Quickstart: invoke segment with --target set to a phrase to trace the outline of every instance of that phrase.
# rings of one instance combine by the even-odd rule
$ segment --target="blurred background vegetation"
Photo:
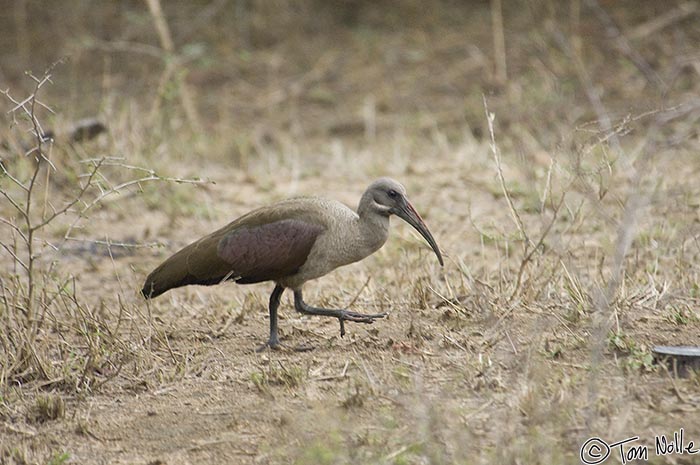
[[[23,71],[39,73],[59,58],[68,57],[50,93],[60,96],[62,115],[77,118],[112,112],[128,104],[159,121],[161,129],[176,130],[184,123],[211,133],[222,120],[227,126],[218,128],[245,150],[241,136],[255,132],[263,143],[278,129],[300,136],[342,137],[365,134],[368,115],[375,117],[371,134],[393,134],[397,126],[429,130],[433,126],[460,129],[466,124],[478,138],[484,134],[482,94],[487,96],[502,128],[515,138],[514,145],[551,147],[580,125],[600,118],[594,102],[599,99],[614,116],[637,114],[697,95],[699,35],[696,2],[575,0],[568,2],[540,0],[507,1],[411,0],[390,1],[252,0],[171,1],[161,3],[172,45],[162,38],[145,1],[73,1],[69,4],[26,0],[5,0],[0,13],[0,80],[4,87],[24,88]],[[187,87],[184,108],[180,89]]]

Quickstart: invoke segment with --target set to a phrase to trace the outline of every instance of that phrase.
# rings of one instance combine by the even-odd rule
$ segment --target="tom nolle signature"
[[[586,465],[595,465],[604,463],[612,454],[618,456],[622,464],[634,461],[649,460],[650,447],[639,443],[639,435],[611,443],[608,443],[597,437],[590,438],[580,447],[580,461]],[[661,435],[655,437],[653,450],[657,457],[675,454],[686,454],[691,455],[700,454],[700,445],[696,445],[693,441],[686,441],[682,427],[671,436]]]

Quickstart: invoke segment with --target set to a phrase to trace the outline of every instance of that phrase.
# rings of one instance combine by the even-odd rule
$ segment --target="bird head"
[[[365,196],[370,199],[372,211],[385,216],[396,215],[405,221],[418,231],[425,239],[435,253],[441,266],[444,266],[442,255],[433,237],[425,223],[408,199],[405,187],[398,182],[390,178],[380,178],[372,183],[367,190]]]

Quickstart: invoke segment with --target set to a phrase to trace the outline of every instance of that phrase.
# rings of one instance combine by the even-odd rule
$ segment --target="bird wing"
[[[190,244],[174,254],[149,274],[141,292],[148,298],[156,297],[170,289],[191,284],[212,285],[231,279],[243,284],[277,279],[295,273],[304,263],[317,237],[326,228],[318,215],[303,208],[304,204],[297,202],[282,202],[274,206],[261,208],[247,214],[218,230]]]
[[[304,264],[318,236],[325,228],[318,224],[297,219],[284,219],[251,227],[244,226],[235,229],[223,237],[219,242],[217,248],[218,256],[231,265],[232,279],[242,284],[273,280],[292,275]]]

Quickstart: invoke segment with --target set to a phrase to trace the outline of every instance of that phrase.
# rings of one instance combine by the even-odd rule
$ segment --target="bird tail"
[[[147,299],[154,298],[164,293],[173,288],[179,287],[187,284],[194,283],[194,277],[189,273],[186,264],[187,260],[186,258],[189,247],[186,247],[173,255],[163,262],[148,275],[141,291],[142,295]]]
[[[233,279],[230,270],[231,266],[218,258],[216,245],[220,239],[216,236],[211,235],[187,246],[168,258],[148,275],[141,291],[142,295],[148,299],[157,297],[171,289],[191,284],[208,285],[218,284],[225,279]]]

